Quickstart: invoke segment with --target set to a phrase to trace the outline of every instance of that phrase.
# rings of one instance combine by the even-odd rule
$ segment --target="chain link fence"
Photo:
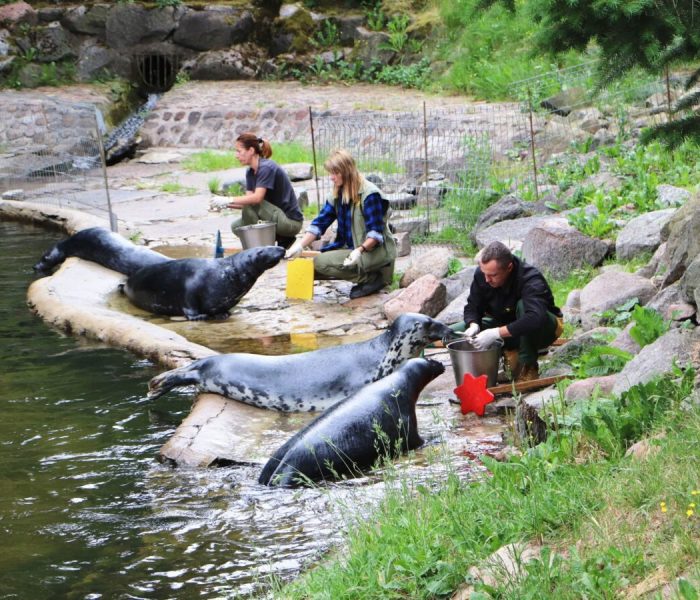
[[[102,140],[105,128],[100,111],[92,104],[67,103],[50,97],[40,98],[28,94],[25,102],[14,102],[6,110],[0,130],[0,195],[5,199],[23,200],[35,203],[87,211],[106,219],[116,232],[117,220],[111,207]]]

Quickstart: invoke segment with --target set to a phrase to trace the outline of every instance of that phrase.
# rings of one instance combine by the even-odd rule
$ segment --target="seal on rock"
[[[168,257],[142,246],[137,246],[120,235],[102,227],[93,227],[76,232],[70,237],[57,243],[44,254],[40,260],[33,267],[35,271],[46,273],[61,263],[67,258],[73,256],[99,264],[110,269],[129,276],[141,268],[170,261]]]
[[[258,481],[264,485],[292,487],[315,481],[333,480],[346,475],[357,476],[384,457],[393,457],[403,452],[419,447],[423,442],[418,432],[415,406],[423,387],[446,370],[442,363],[424,358],[416,358],[410,360],[395,372],[365,387],[346,400],[337,404],[299,431],[277,450],[264,467]]]
[[[188,365],[161,374],[150,380],[148,398],[157,398],[175,387],[195,385],[202,391],[213,392],[254,406],[286,412],[322,411],[354,394],[367,385],[393,372],[432,341],[458,337],[448,326],[425,315],[414,313],[404,313],[397,318],[385,332],[367,341],[336,346],[298,354],[275,356],[240,353],[218,355],[197,360]]]
[[[222,259],[189,258],[173,260],[144,267],[131,274],[121,289],[137,307],[160,315],[177,316],[184,315],[188,320],[223,319],[229,316],[229,309],[236,305],[251,288],[263,272],[277,264],[285,254],[284,248],[277,246],[265,246],[248,249]]]

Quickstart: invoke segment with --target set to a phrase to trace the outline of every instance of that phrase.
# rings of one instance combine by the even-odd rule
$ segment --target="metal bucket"
[[[234,234],[240,238],[244,250],[256,247],[265,246],[274,246],[276,238],[276,224],[271,222],[261,222],[256,224],[243,226],[234,230]]]
[[[457,340],[447,344],[447,348],[449,352],[457,387],[462,385],[465,373],[469,373],[476,377],[484,374],[488,376],[487,387],[491,387],[497,384],[497,380],[498,368],[502,345],[502,342],[497,342],[490,348],[486,350],[476,350],[468,340]]]

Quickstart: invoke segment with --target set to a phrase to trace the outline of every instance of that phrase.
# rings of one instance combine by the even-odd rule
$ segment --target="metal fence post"
[[[315,185],[316,189],[316,194],[317,210],[320,211],[321,204],[321,200],[318,177],[317,158],[315,144],[315,132],[314,127],[312,109],[310,105],[308,108],[309,116],[311,139],[313,160],[314,172]]]
[[[529,117],[530,141],[532,162],[535,198],[539,202],[538,178],[537,170],[536,151],[533,121],[533,105],[531,89],[528,86],[528,113]]]
[[[430,233],[430,226],[431,222],[430,215],[430,192],[428,183],[429,181],[429,165],[428,142],[427,119],[426,101],[423,101],[423,131],[424,153],[424,177],[425,201],[427,220],[427,232]]]

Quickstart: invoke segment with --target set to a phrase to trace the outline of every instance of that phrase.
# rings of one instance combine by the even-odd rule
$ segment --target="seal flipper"
[[[200,374],[198,368],[192,364],[188,365],[164,372],[152,378],[149,382],[149,391],[146,397],[150,400],[156,399],[163,395],[175,387],[179,387],[191,385],[198,385],[200,382]]]

